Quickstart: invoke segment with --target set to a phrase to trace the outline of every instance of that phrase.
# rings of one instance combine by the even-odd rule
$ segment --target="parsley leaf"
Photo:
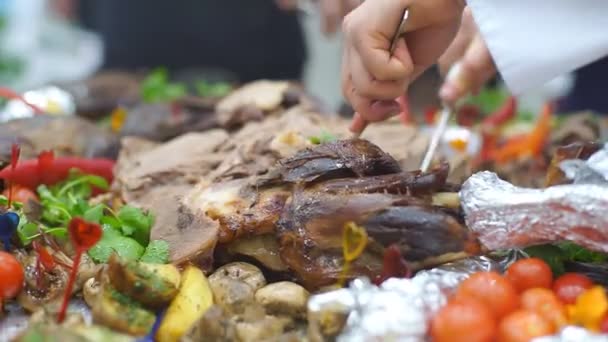
[[[144,101],[150,103],[171,101],[186,95],[187,91],[185,85],[177,83],[170,83],[167,70],[164,68],[157,68],[150,73],[143,81],[140,89],[141,95]]]
[[[316,145],[331,142],[337,140],[337,137],[329,132],[325,130],[322,130],[320,134],[317,136],[312,136],[308,138],[311,143]]]
[[[195,87],[199,96],[204,97],[222,97],[227,95],[233,88],[227,83],[221,82],[213,83],[203,80],[196,82]]]
[[[145,213],[140,209],[126,205],[121,208],[117,216],[121,224],[122,233],[127,236],[130,236],[141,244],[145,246],[147,245],[149,241],[150,231],[153,223],[153,219],[151,215]]]
[[[103,234],[100,241],[88,251],[89,256],[97,263],[105,263],[114,251],[122,258],[126,260],[137,260],[144,254],[144,247],[138,243],[138,242],[131,238],[123,236],[120,232],[109,226],[105,225],[103,227]]]
[[[165,264],[169,262],[169,245],[166,241],[160,240],[152,240],[147,247],[144,253],[140,259],[141,262],[151,263],[158,264]]]

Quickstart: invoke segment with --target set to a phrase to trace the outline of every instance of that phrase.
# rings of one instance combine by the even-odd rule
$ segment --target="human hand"
[[[321,18],[321,28],[324,34],[331,35],[337,32],[344,17],[351,11],[360,5],[363,0],[315,0],[317,6],[318,6]],[[298,6],[298,2],[301,0],[275,0],[279,8],[288,11],[295,10]]]
[[[438,64],[441,73],[446,76],[443,84],[440,89],[439,96],[444,102],[452,104],[468,94],[478,92],[481,87],[496,74],[496,67],[489,51],[482,37],[479,32],[469,9],[464,10],[460,29],[455,38],[443,55],[439,59]]]
[[[324,34],[331,35],[337,32],[344,17],[361,4],[363,0],[318,0],[318,5],[320,10],[322,30]]]
[[[399,112],[399,103],[395,99],[404,95],[410,83],[426,69],[435,63],[456,35],[464,5],[464,1],[452,0],[368,0],[347,15],[343,23],[343,31],[345,36],[342,71],[342,91],[356,112],[355,122],[350,129],[358,134],[364,127],[361,122],[381,121]],[[402,18],[398,17],[406,7],[409,11],[404,38],[399,40],[392,56],[389,52],[392,37]]]
[[[68,19],[72,19],[75,17],[77,8],[77,0],[51,0],[49,3],[51,10],[61,18]]]

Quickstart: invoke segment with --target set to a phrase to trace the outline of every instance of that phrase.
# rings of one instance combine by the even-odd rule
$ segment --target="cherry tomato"
[[[577,297],[586,290],[590,288],[594,285],[592,280],[586,276],[581,274],[573,273],[566,273],[555,280],[553,286],[553,290],[557,296],[563,303],[568,304],[575,304]]]
[[[496,333],[497,323],[492,312],[486,305],[479,301],[472,298],[456,297],[448,302],[445,306],[440,309],[431,321],[430,331],[433,342],[479,342],[492,341]]]
[[[34,192],[27,188],[17,185],[10,185],[13,189],[13,201],[24,203],[26,203],[31,199],[35,201],[38,201],[37,195]],[[8,198],[9,194],[9,190],[8,188],[4,190],[3,195]]]
[[[478,272],[471,275],[461,283],[457,291],[456,296],[464,296],[478,299],[488,306],[493,311],[496,318],[499,319],[516,310],[519,306],[519,299],[516,291],[513,285],[499,274],[495,272]]]
[[[24,278],[24,271],[22,266],[12,254],[6,252],[0,251],[0,293],[1,299],[5,299],[14,298],[22,289]]]
[[[521,259],[510,265],[505,274],[505,278],[511,282],[520,293],[531,288],[551,288],[553,280],[553,275],[550,266],[540,258],[528,258],[526,259]]]
[[[527,342],[537,337],[549,335],[553,334],[555,331],[551,323],[549,322],[539,314],[535,312],[527,310],[518,310],[505,317],[500,323],[498,329],[498,342]]]
[[[608,314],[604,316],[604,317],[600,322],[600,332],[603,333],[608,333]]]
[[[566,308],[560,301],[552,290],[543,288],[533,288],[525,291],[521,294],[521,307],[524,309],[536,312],[542,316],[552,324],[555,330],[558,330],[567,324],[567,319]]]

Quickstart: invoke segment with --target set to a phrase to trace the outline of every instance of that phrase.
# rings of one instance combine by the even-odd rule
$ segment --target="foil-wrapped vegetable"
[[[435,269],[419,272],[415,277],[408,279],[390,278],[379,286],[375,286],[365,278],[359,278],[351,282],[350,287],[312,296],[308,303],[309,337],[312,341],[320,341],[339,334],[337,341],[367,341],[372,340],[407,341],[424,341],[427,331],[427,323],[433,315],[446,301],[447,296],[464,279],[470,274],[479,271],[502,270],[519,255],[512,253],[498,261],[485,257],[475,257],[444,265]]]

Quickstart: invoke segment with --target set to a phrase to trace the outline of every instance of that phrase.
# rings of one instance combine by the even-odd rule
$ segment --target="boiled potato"
[[[169,306],[157,333],[156,337],[158,342],[174,342],[179,340],[190,328],[213,304],[213,296],[207,279],[203,273],[199,268],[192,266],[188,266],[182,274],[180,287],[177,294]]]
[[[122,293],[126,294],[147,307],[156,308],[160,308],[167,304],[174,298],[178,291],[181,276],[179,271],[173,264],[150,264],[133,261],[123,261],[114,253],[108,261],[108,275],[112,286]]]

